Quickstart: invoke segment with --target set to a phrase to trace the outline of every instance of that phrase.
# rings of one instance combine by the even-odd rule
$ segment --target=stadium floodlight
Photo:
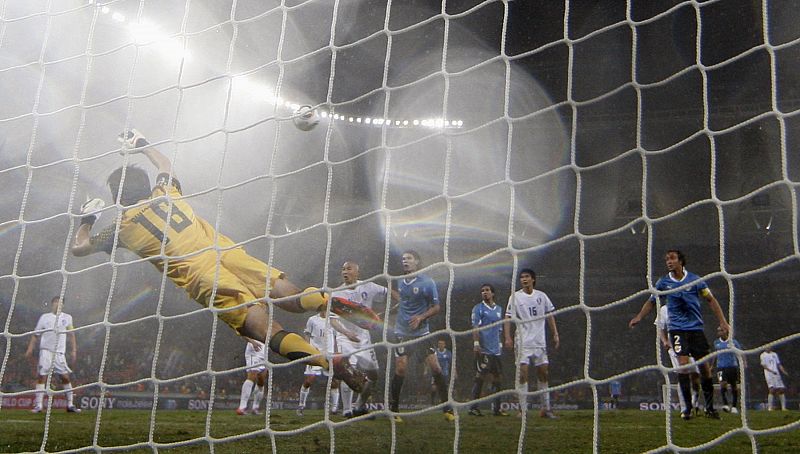
[[[364,123],[369,124],[371,123],[371,118],[368,117],[364,119]]]
[[[321,117],[326,118],[328,117],[328,112],[326,111],[321,111],[320,113]]]
[[[119,22],[124,22],[125,20],[125,16],[122,14],[118,12],[114,12],[112,15],[112,19]]]
[[[104,6],[101,8],[101,12],[104,14],[108,14],[110,12],[110,8],[108,6]]]

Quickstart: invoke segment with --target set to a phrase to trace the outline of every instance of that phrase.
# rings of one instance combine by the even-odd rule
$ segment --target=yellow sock
[[[300,297],[300,305],[307,311],[316,311],[321,306],[327,304],[328,299],[326,295],[319,291],[319,289],[315,287],[309,287],[304,290],[303,293],[312,292],[307,294]]]
[[[291,360],[299,359],[321,354],[319,350],[310,344],[300,336],[294,333],[287,332],[282,330],[273,335],[269,342],[270,349],[275,352],[284,357]],[[326,369],[328,368],[328,361],[322,356],[317,356],[308,360],[308,364],[316,366],[320,366]]]

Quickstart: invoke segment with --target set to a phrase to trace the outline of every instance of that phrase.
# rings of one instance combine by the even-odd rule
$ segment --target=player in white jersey
[[[263,398],[264,392],[264,386],[268,373],[266,367],[267,352],[263,343],[253,339],[245,338],[247,342],[245,350],[246,369],[247,377],[242,386],[240,397],[240,404],[236,411],[237,415],[244,415],[250,412],[253,414],[260,414],[260,403]],[[252,407],[248,411],[248,405],[251,395],[253,395]]]
[[[666,349],[671,362],[672,367],[680,374],[690,374],[692,393],[692,406],[696,412],[701,411],[698,404],[700,389],[700,372],[698,367],[694,358],[690,357],[690,367],[678,370],[681,366],[677,355],[673,349],[668,335],[669,319],[669,315],[667,305],[665,304],[660,307],[655,320],[654,324],[657,328],[659,339],[662,345]],[[678,394],[682,413],[687,409],[682,395],[679,391]]]
[[[527,268],[521,270],[519,274],[521,289],[512,294],[506,309],[506,320],[504,324],[504,343],[507,349],[516,348],[516,360],[519,372],[519,385],[517,389],[521,408],[527,408],[527,399],[524,394],[528,389],[528,366],[532,359],[537,374],[538,382],[537,389],[542,390],[547,388],[549,378],[545,319],[550,327],[553,340],[554,348],[558,349],[560,342],[555,319],[551,313],[555,309],[549,297],[543,292],[535,289],[536,275],[532,269]],[[540,416],[550,418],[556,418],[551,411],[549,393],[543,392]],[[512,324],[516,326],[516,334],[514,341],[511,336],[511,328]]]
[[[785,386],[782,379],[781,374],[788,375],[781,362],[777,354],[770,347],[760,354],[760,361],[761,365],[764,369],[764,374],[769,391],[768,398],[767,410],[773,411],[774,395],[778,395],[780,400],[782,412],[786,410]]]
[[[337,351],[335,329],[327,319],[326,315],[327,311],[327,306],[319,306],[317,314],[309,318],[303,334],[307,341],[321,352],[326,355],[326,359],[332,359],[334,355]],[[320,366],[306,365],[304,381],[300,389],[300,394],[297,412],[298,416],[303,416],[304,411],[311,387],[318,376],[328,376],[329,372]],[[331,413],[335,415],[338,411],[339,389],[340,381],[334,378],[331,383],[330,399],[331,405]]]
[[[370,331],[343,319],[339,319],[341,323],[337,330],[337,343],[342,354],[349,357],[350,364],[366,372],[367,381],[357,399],[354,412],[352,408],[352,390],[345,385],[340,386],[343,405],[343,416],[359,416],[367,413],[366,405],[372,389],[378,378],[378,361],[372,345]],[[386,303],[388,288],[372,282],[364,282],[359,280],[359,264],[354,261],[347,261],[342,265],[341,274],[344,285],[351,287],[345,289],[332,292],[331,297],[340,297],[367,307],[374,310],[374,303]]]
[[[70,362],[75,363],[77,356],[77,347],[71,315],[62,311],[64,301],[56,295],[50,302],[51,312],[43,314],[38,321],[33,335],[29,342],[25,357],[32,358],[36,341],[39,340],[39,357],[35,401],[35,406],[31,411],[36,414],[42,411],[47,378],[51,371],[60,377],[62,387],[65,391],[67,402],[66,412],[77,413],[81,411],[74,406],[72,387],[70,379],[71,370],[68,366],[65,355],[66,351],[67,339],[69,339],[70,349]]]

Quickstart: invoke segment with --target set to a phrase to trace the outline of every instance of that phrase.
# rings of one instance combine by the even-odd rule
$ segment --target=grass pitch
[[[278,453],[329,453],[333,442],[336,453],[366,453],[389,452],[392,446],[392,424],[384,417],[368,420],[347,420],[333,415],[331,426],[325,424],[322,411],[307,411],[303,418],[285,410],[272,412],[269,427],[274,433],[274,439],[266,433],[266,416],[238,416],[230,411],[216,411],[210,416],[200,411],[159,411],[153,423],[153,439],[159,450],[171,448],[171,452],[209,452],[211,442],[215,452],[271,452],[273,446]],[[99,431],[95,434],[97,412],[87,411],[76,415],[54,410],[50,416],[45,443],[45,415],[18,410],[2,410],[0,414],[0,452],[75,450],[94,446],[95,436],[99,447],[153,452],[148,446],[151,423],[149,411],[103,411]],[[470,416],[464,411],[459,412],[458,424],[446,421],[439,412],[432,412],[404,418],[404,422],[395,425],[395,452],[415,454],[453,452],[494,454],[516,452],[523,420],[516,417]],[[624,453],[663,449],[667,446],[665,413],[656,411],[620,410],[599,413],[599,452]],[[594,414],[590,411],[561,411],[557,420],[545,420],[532,411],[526,421],[523,452],[582,453],[592,452]],[[721,421],[698,418],[684,422],[674,412],[671,418],[673,443],[680,447],[693,447],[720,439],[708,452],[729,453],[752,452],[754,443],[744,432],[742,415],[724,414]],[[766,412],[748,411],[748,428],[770,432],[753,434],[760,453],[800,453],[800,412]]]

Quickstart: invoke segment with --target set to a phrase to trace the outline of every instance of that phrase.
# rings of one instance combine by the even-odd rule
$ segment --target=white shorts
[[[538,367],[549,363],[547,353],[547,349],[544,347],[532,347],[523,345],[523,346],[516,348],[517,356],[517,364],[526,365],[530,364],[530,358],[533,358],[533,365]]]
[[[350,363],[362,370],[378,370],[379,367],[376,355],[373,348],[357,351],[357,350],[369,347],[373,344],[368,340],[356,343],[345,339],[337,343],[341,349],[341,353],[346,356],[349,356]]]
[[[47,376],[52,366],[54,374],[63,375],[71,373],[71,369],[67,365],[64,353],[58,353],[47,350],[40,350],[39,356],[38,373],[41,376]]]
[[[265,359],[261,352],[258,352],[254,354],[247,353],[245,356],[246,358],[247,372],[261,372],[265,370]]]
[[[780,375],[781,374],[776,374],[764,369],[764,374],[768,388],[773,389],[785,388],[785,386]]]
[[[679,373],[694,373],[701,374],[695,360],[693,357],[689,356],[690,364],[695,366],[688,368],[677,372]],[[673,368],[677,369],[681,366],[678,359],[678,356],[671,347],[668,352],[671,362]]]

